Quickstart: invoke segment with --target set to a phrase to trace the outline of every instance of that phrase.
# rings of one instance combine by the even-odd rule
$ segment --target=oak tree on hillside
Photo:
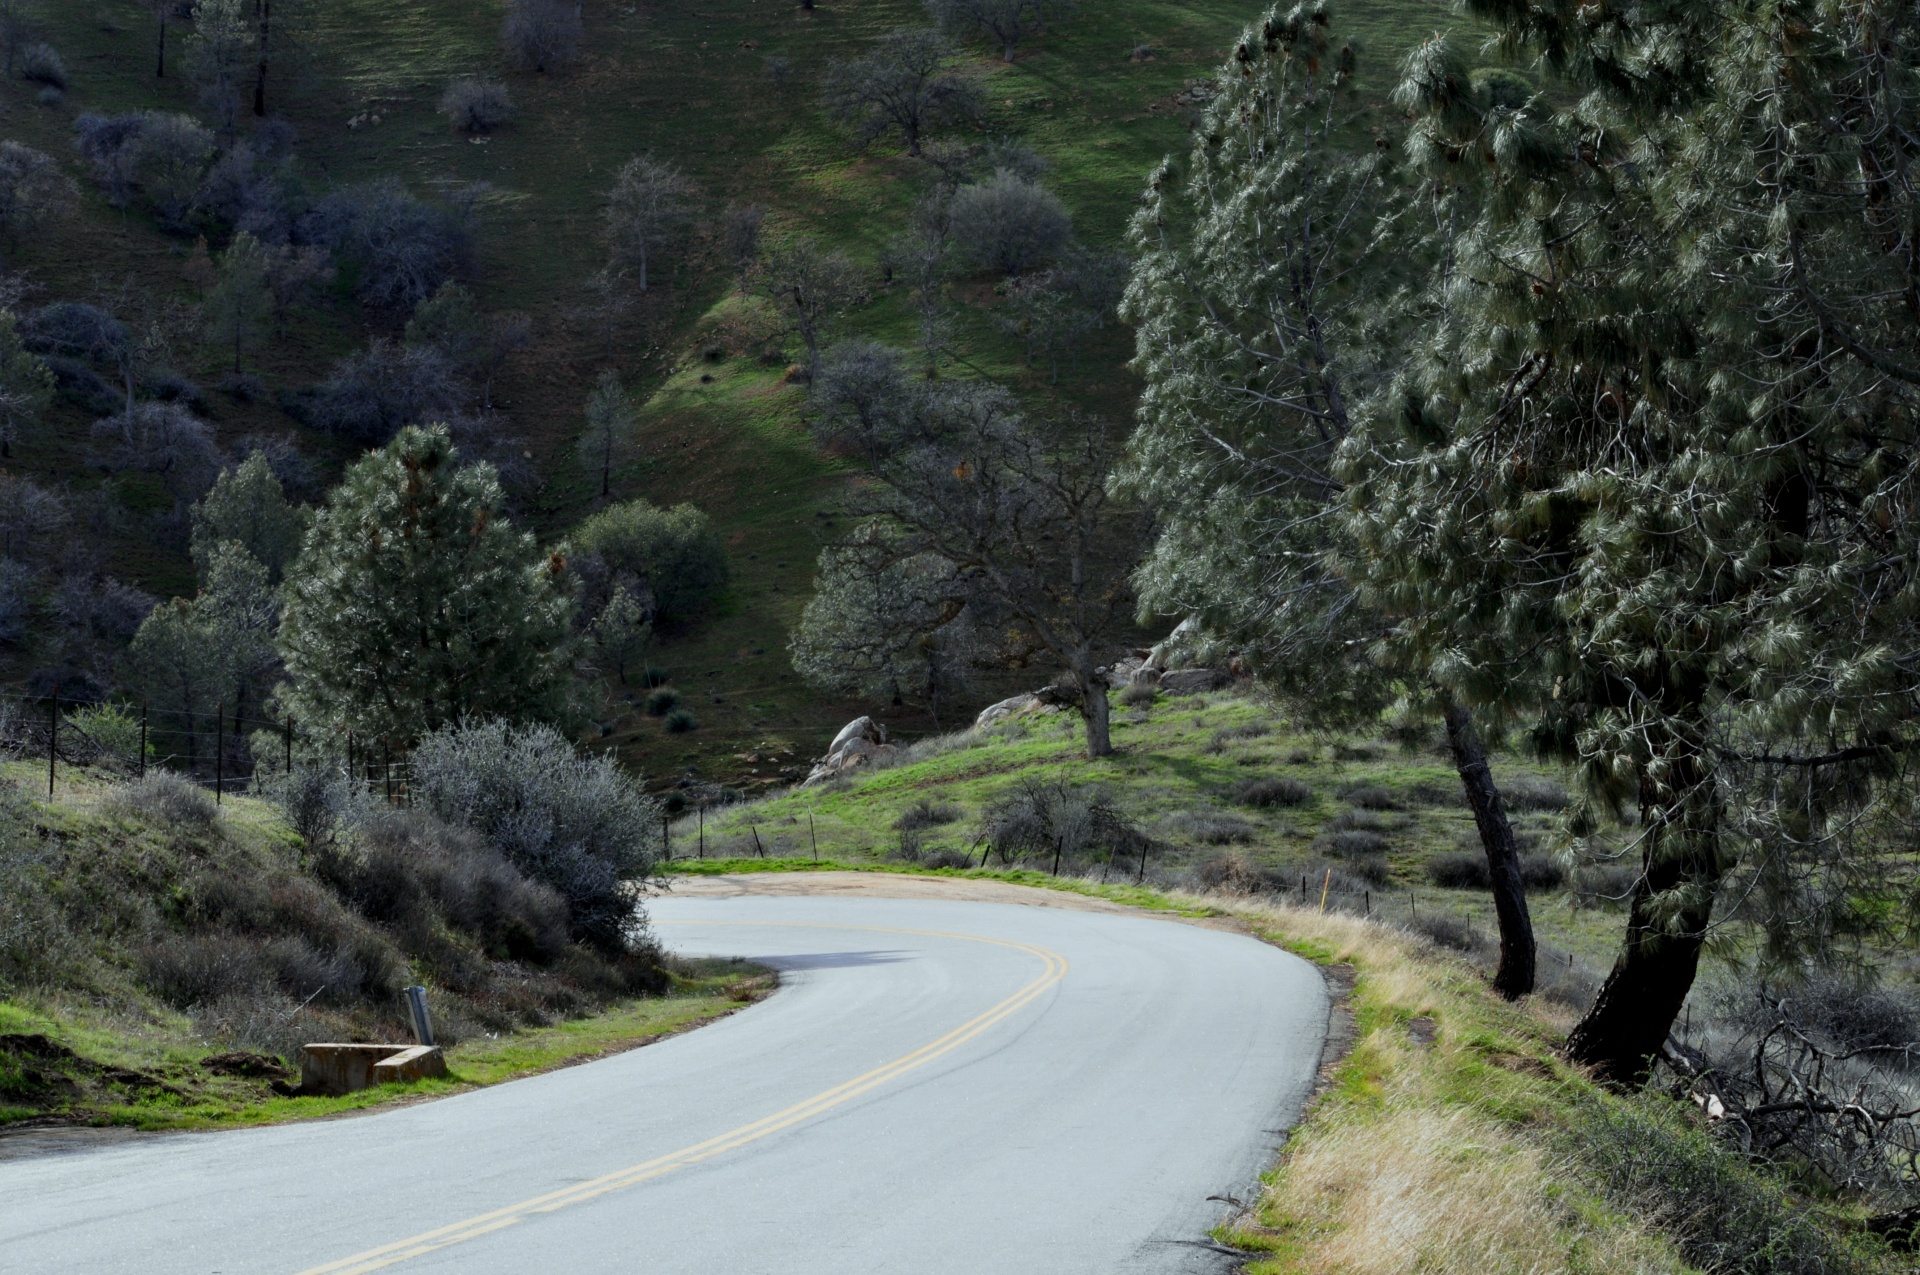
[[[1006,62],[1014,62],[1018,46],[1029,36],[1067,15],[1073,8],[1073,0],[928,0],[928,9],[943,26],[978,31],[1000,45]]]
[[[38,422],[52,401],[55,379],[47,364],[37,355],[27,350],[22,343],[14,314],[0,309],[0,458],[11,458],[13,444]]]
[[[696,187],[676,165],[648,156],[636,156],[619,169],[604,212],[605,230],[613,268],[636,267],[640,291],[648,290],[650,261],[683,231],[694,215]]]
[[[502,32],[502,41],[510,60],[522,69],[545,73],[562,70],[578,58],[583,37],[583,30],[579,8],[572,0],[509,0]]]
[[[768,247],[753,279],[758,290],[769,299],[807,349],[809,379],[821,374],[821,349],[834,319],[854,301],[858,292],[857,275],[851,259],[838,250],[829,250],[811,238],[799,237]]]
[[[580,453],[591,467],[598,470],[601,481],[600,496],[610,496],[611,469],[633,445],[638,417],[617,373],[608,368],[601,373],[585,407],[587,427],[580,440]]]
[[[864,57],[829,61],[823,92],[828,107],[842,119],[857,125],[862,147],[897,128],[910,155],[920,155],[923,136],[935,128],[978,115],[981,94],[971,80],[950,68],[951,53],[944,39],[935,28],[908,27],[890,32]]]

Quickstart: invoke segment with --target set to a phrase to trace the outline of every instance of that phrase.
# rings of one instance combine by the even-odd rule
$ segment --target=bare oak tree
[[[650,259],[669,244],[693,217],[696,187],[676,165],[647,156],[636,156],[620,168],[605,213],[605,231],[614,267],[637,266],[640,291],[647,291]]]
[[[890,32],[868,55],[850,60],[836,59],[829,63],[824,92],[827,105],[838,117],[857,124],[862,146],[895,129],[901,132],[910,155],[919,156],[923,135],[932,128],[977,114],[981,95],[971,81],[950,68],[950,49],[937,29],[908,27]]]

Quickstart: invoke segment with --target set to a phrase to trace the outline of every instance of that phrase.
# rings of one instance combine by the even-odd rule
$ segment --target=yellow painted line
[[[300,1272],[299,1275],[365,1275],[512,1226],[534,1214],[551,1213],[656,1178],[736,1149],[802,1123],[888,1083],[968,1042],[1027,1006],[1063,979],[1069,968],[1066,959],[1050,949],[1017,942],[954,932],[842,924],[762,921],[665,921],[656,923],[849,930],[945,938],[1001,946],[1035,955],[1045,967],[1038,977],[1001,1002],[919,1049],[759,1120],[654,1159]]]

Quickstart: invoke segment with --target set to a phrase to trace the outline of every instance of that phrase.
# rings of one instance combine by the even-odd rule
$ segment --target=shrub
[[[1572,875],[1572,887],[1575,905],[1590,907],[1616,907],[1624,905],[1640,874],[1637,868],[1619,864],[1595,864],[1579,868]]]
[[[142,733],[140,720],[117,705],[101,704],[85,707],[68,718],[69,725],[98,747],[107,760],[122,767],[137,765],[139,758]]]
[[[677,690],[668,687],[654,690],[645,697],[644,710],[649,716],[664,716],[680,705],[681,697]]]
[[[357,270],[358,294],[367,303],[407,310],[435,294],[443,283],[470,268],[474,250],[475,210],[472,197],[432,204],[411,195],[397,179],[389,177],[345,188],[328,196],[298,224],[301,241],[321,244]]]
[[[1520,865],[1523,882],[1527,888],[1544,890],[1559,889],[1566,883],[1566,871],[1562,864],[1550,857],[1538,855],[1522,855]]]
[[[1229,744],[1268,736],[1271,732],[1271,725],[1261,722],[1252,722],[1233,727],[1223,728],[1215,731],[1211,737],[1209,747],[1210,751],[1220,751]]]
[[[350,817],[356,803],[356,785],[343,774],[329,767],[314,767],[296,763],[291,773],[278,776],[263,787],[264,795],[280,809],[288,824],[309,849],[318,850],[330,846],[340,825]]]
[[[575,6],[567,0],[510,0],[501,36],[510,61],[522,69],[543,73],[563,69],[578,57],[583,34]]]
[[[1562,1141],[1563,1153],[1583,1165],[1612,1200],[1673,1237],[1685,1261],[1712,1275],[1838,1275],[1868,1268],[1790,1200],[1784,1189],[1748,1166],[1737,1153],[1722,1147],[1690,1124],[1679,1105],[1650,1094],[1623,1101],[1586,1100],[1577,1110]]]
[[[1012,277],[1045,264],[1065,249],[1072,235],[1071,219],[1062,200],[1039,184],[1003,169],[984,182],[960,188],[949,205],[949,224],[953,237],[967,260],[980,269],[993,269]]]
[[[1323,830],[1330,833],[1345,830],[1356,830],[1380,833],[1388,832],[1390,824],[1378,814],[1362,810],[1350,809],[1337,815],[1326,823]]]
[[[1364,854],[1350,857],[1344,864],[1344,873],[1374,887],[1384,887],[1391,881],[1391,866],[1386,856],[1379,854]]]
[[[572,936],[611,953],[626,950],[643,938],[646,918],[629,892],[628,882],[650,876],[659,855],[659,808],[613,760],[604,756],[582,757],[560,733],[546,726],[514,727],[494,721],[440,729],[422,740],[413,757],[413,781],[424,805],[442,818],[475,831],[526,875],[553,888],[567,902]]]
[[[1247,894],[1261,890],[1265,882],[1259,870],[1241,854],[1226,853],[1203,858],[1193,869],[1194,882],[1202,890],[1233,894]]]
[[[431,905],[452,929],[473,937],[490,956],[545,965],[561,958],[569,936],[569,906],[552,887],[529,880],[475,834],[414,811],[386,813],[368,823],[360,832],[361,856],[343,876],[354,905],[369,918],[404,924]]]
[[[1006,863],[1031,854],[1045,857],[1053,870],[1076,861],[1096,847],[1105,848],[1109,858],[1137,854],[1147,839],[1130,820],[1110,804],[1099,791],[1075,787],[1062,779],[1044,780],[1030,776],[1021,780],[983,811],[979,838]]]
[[[466,76],[450,82],[438,104],[439,111],[455,129],[469,133],[486,133],[502,125],[512,116],[515,109],[505,85],[476,76]]]
[[[1390,790],[1379,786],[1365,785],[1348,789],[1341,795],[1356,808],[1380,811],[1397,810],[1401,808],[1401,803],[1397,795]]]
[[[930,869],[965,869],[973,866],[970,854],[950,847],[939,847],[921,857],[920,862],[922,867]]]
[[[19,65],[22,78],[28,81],[43,84],[54,89],[64,91],[68,86],[68,74],[63,60],[57,51],[49,44],[43,42],[30,45],[22,52]]]
[[[1167,829],[1173,835],[1200,844],[1217,845],[1250,842],[1256,831],[1254,826],[1238,816],[1221,812],[1199,811],[1188,811],[1175,814],[1167,820]]]
[[[118,786],[108,794],[105,804],[118,813],[171,828],[202,830],[211,827],[219,813],[210,794],[174,772],[155,770],[135,782]]]
[[[1143,707],[1151,704],[1158,698],[1159,692],[1157,685],[1152,682],[1131,682],[1120,692],[1119,699],[1122,704],[1129,707]]]
[[[26,348],[37,353],[84,359],[105,359],[125,345],[129,338],[127,328],[109,312],[90,304],[67,301],[51,303],[31,313],[19,325],[20,337]]]
[[[584,521],[570,538],[570,564],[579,582],[582,614],[597,614],[617,587],[624,586],[635,599],[651,593],[653,618],[683,619],[701,612],[726,585],[729,575],[724,548],[706,515],[688,503],[663,510],[641,499],[613,506]]]
[[[1518,775],[1501,782],[1499,786],[1504,804],[1510,810],[1518,812],[1539,811],[1557,811],[1565,807],[1569,799],[1564,787],[1550,780],[1532,775]]]
[[[1313,797],[1313,788],[1304,782],[1290,777],[1263,777],[1249,780],[1240,786],[1235,799],[1241,804],[1257,807],[1295,807],[1311,801]]]
[[[1444,913],[1428,912],[1420,915],[1413,923],[1413,929],[1441,948],[1470,954],[1487,946],[1487,938],[1464,920]]]
[[[678,734],[690,732],[698,728],[697,718],[687,709],[676,709],[665,717],[664,726],[668,733]]]
[[[287,409],[315,428],[367,444],[383,445],[405,427],[456,414],[467,394],[445,356],[437,349],[376,338],[366,351],[350,355],[336,363],[328,380],[286,402]]]
[[[923,799],[903,812],[895,821],[894,828],[902,831],[922,829],[951,824],[960,820],[964,812],[957,806]]]
[[[645,686],[651,688],[658,687],[671,682],[672,676],[669,670],[662,668],[649,666],[642,675],[642,681]]]
[[[1438,854],[1427,861],[1426,870],[1430,880],[1438,887],[1453,889],[1485,889],[1490,887],[1490,872],[1484,856],[1465,852]]]
[[[1391,846],[1388,840],[1382,833],[1361,829],[1348,829],[1334,832],[1320,839],[1320,847],[1328,853],[1343,859],[1356,859],[1361,857],[1384,854]]]

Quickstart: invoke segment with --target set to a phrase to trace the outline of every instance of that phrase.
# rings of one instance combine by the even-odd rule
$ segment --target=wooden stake
[[[819,861],[819,855],[816,831],[813,812],[809,809],[808,813],[810,837],[812,845],[814,863],[817,865]]]
[[[1319,911],[1324,913],[1330,887],[1331,868],[1326,869],[1326,874],[1323,884],[1323,889],[1320,901]]]
[[[217,705],[216,716],[216,805],[222,804],[223,796],[224,766],[224,702]]]
[[[50,696],[49,723],[48,777],[48,795],[50,802],[54,795],[56,772],[56,760],[58,709],[58,692],[56,687]]]
[[[148,728],[149,706],[147,702],[143,700],[140,741],[138,760],[138,776],[143,779],[145,774],[146,764],[146,754],[148,750]]]

